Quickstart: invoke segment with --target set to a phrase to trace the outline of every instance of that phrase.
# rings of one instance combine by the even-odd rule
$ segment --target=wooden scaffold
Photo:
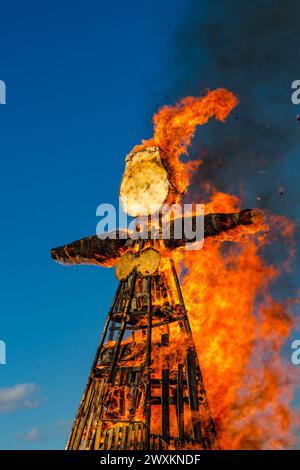
[[[145,263],[140,262],[128,276],[124,273],[109,311],[102,336],[66,449],[106,450],[115,449],[183,449],[187,448],[210,449],[214,446],[216,438],[215,428],[209,409],[208,402],[191,330],[175,266],[171,257],[167,262],[168,266],[161,271],[159,267],[158,251],[153,247],[142,248],[135,256],[138,259],[145,257]],[[147,265],[147,261],[154,258],[158,261],[151,266]],[[179,342],[177,337],[172,337],[172,331],[181,337]],[[149,270],[155,271],[148,274]]]
[[[217,445],[215,426],[210,411],[207,396],[179,279],[172,256],[173,250],[185,243],[184,239],[175,240],[172,235],[170,240],[133,240],[121,238],[101,240],[96,236],[88,237],[52,250],[52,257],[62,264],[92,264],[108,266],[115,263],[119,284],[106,320],[100,342],[66,448],[70,450],[108,450],[112,449],[127,450],[142,449],[146,450],[163,449],[214,449]],[[204,237],[210,237],[232,229],[239,225],[251,225],[256,215],[249,209],[239,213],[227,214],[209,214],[204,217]]]

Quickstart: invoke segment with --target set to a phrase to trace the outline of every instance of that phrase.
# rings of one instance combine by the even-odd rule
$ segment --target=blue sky
[[[1,47],[0,66],[0,79],[7,83],[7,104],[0,107],[1,201],[1,288],[0,303],[1,315],[0,336],[7,344],[7,365],[0,367],[0,387],[12,387],[16,384],[35,384],[35,388],[26,388],[14,391],[19,397],[18,410],[0,414],[0,448],[63,448],[67,437],[67,422],[73,420],[98,342],[105,316],[116,287],[114,270],[85,267],[64,268],[54,263],[49,256],[50,248],[96,232],[96,206],[103,202],[116,203],[125,154],[144,137],[150,137],[152,129],[151,119],[171,78],[163,75],[173,32],[185,6],[180,0],[170,2],[155,0],[150,2],[130,0],[126,2],[119,1],[7,2],[1,5],[0,28]],[[27,399],[29,408],[22,406]]]
[[[116,203],[125,155],[142,139],[152,135],[151,117],[160,105],[164,104],[174,79],[168,64],[173,45],[173,35],[185,12],[186,2],[182,0],[120,1],[20,1],[13,0],[0,5],[0,78],[7,84],[7,104],[0,107],[0,144],[1,166],[0,179],[2,227],[0,233],[1,259],[0,307],[1,311],[0,338],[7,344],[7,365],[0,367],[0,389],[22,384],[9,392],[14,398],[12,408],[0,411],[0,449],[47,449],[63,448],[86,381],[106,315],[117,284],[113,270],[86,266],[67,268],[54,263],[48,254],[51,248],[94,233],[97,221],[95,208],[102,202]]]

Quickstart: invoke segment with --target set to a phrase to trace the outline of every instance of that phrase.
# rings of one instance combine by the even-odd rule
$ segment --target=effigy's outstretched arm
[[[128,250],[126,244],[128,238],[120,238],[120,232],[116,230],[115,234],[116,238],[110,238],[100,239],[97,235],[89,236],[60,247],[55,248],[51,250],[51,255],[54,260],[60,263],[70,265],[88,264],[99,265],[107,267],[113,266],[118,258]]]
[[[131,240],[127,232],[116,230],[113,237],[107,234],[107,238],[101,239],[96,235],[86,237],[68,244],[51,250],[51,255],[54,260],[60,263],[70,265],[88,264],[99,265],[107,267],[113,266],[119,257],[123,255],[128,250]],[[249,209],[244,210],[236,213],[222,213],[208,214],[204,216],[204,238],[220,235],[220,233],[232,230],[240,225],[248,226],[254,223],[257,212]],[[171,250],[184,246],[187,243],[191,243],[196,240],[191,239],[187,240],[183,235],[180,239],[174,238],[174,221],[171,222],[170,235],[169,239],[164,240],[166,247]],[[196,225],[195,217],[191,219],[191,225],[194,232]]]

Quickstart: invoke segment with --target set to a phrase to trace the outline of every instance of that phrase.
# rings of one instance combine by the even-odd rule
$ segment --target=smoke
[[[176,32],[171,68],[174,79],[174,87],[169,91],[168,101],[189,95],[198,96],[209,89],[224,87],[235,93],[239,100],[239,105],[232,111],[225,125],[212,121],[198,130],[191,152],[192,157],[201,159],[203,163],[193,178],[190,190],[190,198],[196,202],[207,202],[215,190],[239,196],[242,208],[248,207],[262,209],[267,213],[287,217],[294,222],[299,214],[300,191],[297,176],[300,170],[300,165],[297,155],[300,132],[300,122],[295,119],[300,110],[291,101],[291,82],[300,78],[298,43],[300,28],[299,4],[297,0],[255,0],[251,2],[240,0],[192,0],[184,17]],[[287,257],[293,258],[292,238],[286,236],[283,228],[285,224],[282,218],[278,217],[278,224],[273,225],[273,230],[281,233],[268,235],[274,241],[263,253],[264,261],[281,270]],[[295,271],[289,277],[284,269],[274,289],[276,299],[280,299],[284,305],[293,304],[293,308],[285,308],[285,315],[296,320],[294,307],[298,281]],[[274,357],[278,357],[278,350],[273,349]],[[287,380],[286,391],[291,391]],[[295,367],[295,382],[298,376]]]
[[[291,83],[300,77],[299,65],[298,38],[300,31],[299,3],[295,0],[255,0],[251,2],[244,0],[191,0],[185,15],[175,34],[171,70],[174,77],[174,86],[168,98],[177,99],[189,95],[198,96],[209,89],[224,87],[235,93],[239,100],[239,105],[232,111],[225,124],[211,120],[205,128],[199,128],[190,155],[203,161],[193,179],[190,188],[190,198],[195,202],[208,202],[214,189],[240,197],[241,208],[249,207],[261,209],[269,214],[283,215],[295,223],[300,214],[300,194],[297,176],[300,170],[300,162],[297,154],[300,135],[300,122],[295,119],[300,110],[291,101]],[[264,255],[266,260],[277,265],[289,256],[288,251],[291,247],[284,243],[284,233],[280,242],[276,233],[277,241],[266,249]],[[279,279],[280,287],[277,291],[279,296],[297,297],[298,273],[294,272],[292,276]],[[297,241],[299,245],[299,231],[296,229]]]
[[[198,95],[207,89],[226,87],[237,95],[240,102],[224,126],[217,123],[210,123],[206,129],[199,131],[199,145],[194,146],[193,154],[203,157],[203,163],[193,182],[202,201],[206,194],[199,194],[199,185],[204,188],[203,183],[209,183],[219,190],[238,194],[246,206],[265,208],[295,218],[299,199],[299,193],[296,175],[299,165],[295,155],[300,133],[300,122],[296,121],[297,107],[291,103],[291,82],[299,77],[298,71],[299,55],[297,41],[300,30],[297,0],[255,0],[251,2],[240,0],[196,0],[191,2],[188,13],[176,32],[173,62],[177,77],[172,96]]]

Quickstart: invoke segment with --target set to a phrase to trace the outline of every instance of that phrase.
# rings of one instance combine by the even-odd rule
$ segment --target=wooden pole
[[[177,385],[177,410],[178,430],[179,440],[182,445],[184,442],[184,406],[183,385],[183,364],[178,364]]]
[[[135,271],[132,276],[132,284],[130,290],[130,294],[127,303],[122,316],[120,327],[117,338],[115,344],[112,361],[107,383],[112,384],[114,380],[116,373],[116,366],[118,361],[121,344],[125,331],[127,322],[127,318],[131,307],[131,304],[135,289],[137,274]]]
[[[198,419],[199,413],[199,403],[198,394],[197,377],[203,396],[204,394],[206,411],[210,416],[210,412],[206,395],[206,392],[200,367],[191,329],[184,301],[177,273],[174,261],[171,257],[170,264],[171,262],[171,268],[175,282],[181,308],[183,315],[183,320],[184,328],[188,337],[189,341],[187,352],[187,373],[189,392],[189,398],[195,439],[197,440],[197,435],[201,440],[201,423]],[[216,440],[216,431],[212,417],[209,420],[210,423],[211,433]],[[214,442],[210,442],[207,448],[212,448]]]
[[[162,402],[161,400],[162,406],[162,438],[168,446],[170,443],[170,421],[169,398],[170,389],[169,382],[169,363],[168,350],[167,354],[163,353],[163,357],[164,361],[162,372]],[[164,333],[161,338],[161,344],[163,349],[167,350],[169,346],[169,333]]]
[[[189,395],[189,402],[193,428],[194,438],[197,442],[201,443],[202,441],[201,423],[200,422],[199,407],[198,390],[196,378],[196,366],[193,348],[189,348],[187,352],[186,362],[187,366],[187,376]]]
[[[147,316],[147,331],[146,354],[145,372],[146,374],[145,397],[145,406],[144,410],[145,416],[145,438],[144,449],[149,451],[150,447],[150,439],[151,431],[150,433],[151,417],[151,350],[152,328],[152,277],[150,276],[147,280],[148,305]]]
[[[188,339],[186,361],[187,375],[189,395],[189,400],[191,415],[194,437],[197,442],[201,442],[201,427],[199,410],[198,390],[196,376],[196,367],[200,370],[198,362],[196,365],[197,356],[192,334],[183,297],[177,273],[173,259],[170,259],[171,267],[176,286],[177,291],[180,304],[183,315],[183,322]]]

